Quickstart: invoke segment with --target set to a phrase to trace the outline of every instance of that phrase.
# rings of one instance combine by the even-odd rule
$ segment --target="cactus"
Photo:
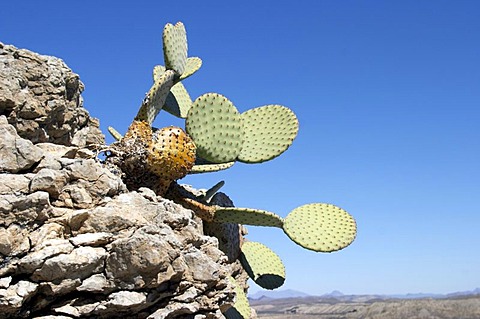
[[[188,113],[186,120],[186,131],[193,139],[197,147],[197,152],[199,156],[213,163],[224,163],[234,161],[237,157],[241,150],[243,142],[243,132],[240,114],[232,102],[222,95],[214,93],[207,93],[197,98],[194,102]]]
[[[173,70],[179,76],[183,74],[186,66],[187,60],[187,52],[188,48],[186,35],[186,31],[184,26],[182,22],[178,22],[174,25],[168,24],[164,27],[163,36],[163,46],[165,65],[167,70]]]
[[[183,80],[187,78],[192,75],[200,69],[202,65],[202,61],[200,58],[196,57],[189,57],[187,59],[184,72],[181,75],[179,79]]]
[[[147,164],[148,169],[154,174],[158,176],[161,182],[159,192],[165,193],[172,181],[182,178],[190,171],[194,164],[195,160],[195,145],[187,134],[180,128],[172,126],[155,131],[151,142],[148,147]]]
[[[181,82],[176,83],[178,84],[173,85],[165,101],[165,105],[164,105],[163,109],[173,115],[180,118],[186,118],[188,112],[192,105],[192,100],[190,96],[185,88]]]
[[[215,207],[213,221],[221,223],[236,223],[257,226],[264,226],[282,228],[287,236],[297,244],[307,249],[319,252],[329,252],[341,250],[351,244],[355,238],[356,234],[356,223],[352,216],[342,209],[330,204],[314,203],[301,206],[290,212],[285,219],[271,212],[256,209],[232,207]]]
[[[296,243],[307,249],[323,252],[330,252],[339,250],[344,248],[351,244],[356,236],[356,223],[352,216],[342,209],[330,204],[320,204],[308,204],[294,209],[285,219],[283,228],[285,233]]]
[[[266,246],[257,242],[247,242],[249,241],[243,243],[241,250],[240,262],[252,280],[263,288],[272,290],[282,286],[285,280],[285,268],[280,258],[271,250]]]
[[[249,163],[258,163],[270,160],[278,156],[282,153],[290,146],[297,135],[298,131],[298,121],[294,113],[289,109],[280,105],[269,105],[252,109],[241,114],[244,128],[244,143],[241,151],[238,157],[238,161]]]
[[[122,139],[123,137],[116,129],[110,126],[108,127],[108,131],[116,141],[118,141]]]
[[[281,217],[273,213],[267,211],[255,209],[246,208],[228,207],[216,207],[215,211],[214,222],[221,223],[235,223],[247,225],[277,227],[282,228],[283,224],[283,221]]]
[[[187,115],[186,122],[186,130],[193,138],[198,149],[198,155],[214,163],[223,163],[237,160],[246,163],[259,163],[273,159],[285,151],[292,143],[298,132],[298,121],[294,113],[286,107],[279,105],[269,105],[252,109],[238,115],[238,111],[231,101],[219,94],[210,93],[201,96],[195,100]]]
[[[177,82],[177,83],[173,85],[167,95],[162,109],[177,117],[182,118],[186,118],[188,112],[192,104],[191,98],[187,91],[181,82]],[[154,67],[153,76],[154,82],[159,81],[161,77],[166,71],[165,67],[158,65]],[[189,61],[187,58],[187,62]]]
[[[223,312],[224,316],[228,319],[232,319],[243,318],[247,319],[251,317],[251,309],[247,297],[245,293],[241,287],[236,281],[233,277],[229,276],[228,279],[231,283],[235,285],[236,300],[234,305]]]
[[[223,181],[221,181],[219,182],[206,191],[204,195],[199,196],[199,199],[205,202],[210,202],[210,201],[214,195],[218,192],[220,188],[224,186],[225,182]]]
[[[298,134],[299,125],[297,117],[289,108],[279,105],[269,105],[253,108],[241,114],[231,101],[219,93],[209,93],[202,95],[193,101],[181,81],[194,74],[202,65],[201,58],[189,57],[185,26],[180,21],[174,25],[168,23],[163,31],[164,66],[158,65],[153,68],[154,82],[143,101],[135,118],[124,136],[112,128],[108,130],[117,141],[108,150],[106,161],[120,168],[127,188],[134,190],[143,187],[150,187],[158,195],[167,197],[192,210],[212,229],[221,229],[222,236],[234,233],[235,240],[225,245],[230,262],[238,258],[249,276],[260,286],[267,289],[274,289],[282,285],[285,279],[285,269],[279,257],[263,244],[243,241],[239,224],[281,228],[292,241],[307,249],[319,252],[331,252],[343,249],[352,243],[356,236],[356,223],[352,216],[342,209],[334,205],[318,203],[303,205],[293,210],[284,218],[268,211],[248,208],[222,207],[209,204],[210,199],[223,184],[222,180],[203,195],[196,198],[186,195],[176,181],[188,174],[213,172],[229,168],[236,162],[249,163],[261,163],[277,157],[288,149]],[[243,289],[236,284],[236,304],[223,312],[227,318],[249,318],[251,311]],[[179,127],[153,128],[152,124],[162,109],[185,120],[185,131]],[[241,246],[241,254],[237,247]]]
[[[234,162],[226,162],[228,163],[212,164],[204,164],[194,165],[189,173],[190,174],[195,174],[213,172],[219,171],[227,169],[231,167],[236,163]]]
[[[174,71],[167,70],[160,76],[155,81],[153,85],[147,94],[134,120],[141,121],[145,121],[151,125],[158,114],[164,105],[168,95],[173,85],[174,85],[175,75]]]

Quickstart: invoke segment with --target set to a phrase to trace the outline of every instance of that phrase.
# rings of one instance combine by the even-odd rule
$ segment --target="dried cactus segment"
[[[211,164],[206,164],[194,165],[189,173],[190,174],[197,174],[204,173],[215,172],[227,169],[231,167],[236,163],[234,162],[227,162],[229,163]]]
[[[331,204],[315,203],[301,206],[295,209],[285,218],[283,227],[284,231],[294,242],[307,249],[319,252],[331,252],[340,250],[346,247],[352,243],[356,236],[356,223],[353,217],[344,210]]]
[[[248,163],[258,163],[270,160],[280,155],[290,146],[297,135],[298,131],[298,120],[294,113],[288,108],[280,105],[268,105],[248,110],[240,115],[243,121],[245,138],[243,146],[237,160]]]
[[[192,105],[192,100],[189,94],[181,82],[178,82],[172,87],[165,101],[165,105],[164,105],[163,109],[173,115],[180,118],[186,118],[189,110]]]
[[[184,72],[182,74],[179,79],[183,80],[187,78],[195,73],[201,68],[202,64],[202,60],[198,57],[191,57],[187,58]]]
[[[187,174],[194,164],[195,160],[195,145],[190,138],[181,128],[171,126],[157,130],[153,134],[152,141],[148,146],[147,166],[150,171],[159,177],[162,182],[159,192],[164,193],[173,181],[182,178]]]
[[[151,125],[160,111],[163,107],[170,90],[174,84],[175,75],[174,71],[167,70],[158,77],[155,81],[144,100],[135,118],[135,120],[141,121],[140,120],[148,122]]]
[[[279,216],[271,212],[255,209],[246,208],[230,207],[217,207],[214,220],[215,222],[224,223],[235,223],[247,225],[260,226],[276,227],[281,228],[283,227],[283,219]]]
[[[116,141],[118,141],[122,139],[123,137],[116,129],[110,126],[108,127],[108,131]]]
[[[152,138],[153,132],[151,127],[148,122],[142,121],[134,120],[128,129],[122,140],[137,140],[144,143],[146,145],[150,144],[152,140]]]
[[[174,25],[169,23],[164,27],[163,34],[163,48],[164,54],[165,66],[167,70],[173,70],[177,73],[178,77],[184,73],[187,59],[188,49],[186,33],[185,27],[182,22],[178,22]]]
[[[188,133],[193,139],[197,147],[197,154],[201,157],[213,163],[227,163],[235,160],[240,152],[243,144],[243,129],[241,117],[238,111],[231,101],[222,95],[215,93],[207,93],[197,98],[194,102],[188,113],[186,120],[186,129]]]
[[[224,316],[228,319],[249,319],[251,316],[251,310],[248,299],[240,284],[231,276],[228,277],[228,279],[231,284],[235,285],[235,290],[236,296],[234,305],[223,312]]]
[[[285,268],[279,256],[268,247],[258,242],[244,242],[241,248],[240,262],[252,280],[264,289],[272,290],[282,286],[285,280]]]

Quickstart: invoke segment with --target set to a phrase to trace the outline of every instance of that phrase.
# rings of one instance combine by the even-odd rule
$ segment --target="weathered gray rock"
[[[204,223],[191,211],[169,200],[157,196],[151,189],[141,188],[130,193],[119,176],[101,163],[89,148],[90,144],[103,143],[103,136],[98,129],[98,122],[90,117],[82,105],[80,93],[84,87],[77,77],[60,59],[38,55],[31,52],[0,44],[0,151],[0,318],[115,318],[119,317],[140,318],[223,318],[220,309],[229,308],[235,297],[234,288],[227,278],[232,275],[246,286],[247,277],[236,258],[244,230],[237,225],[217,226],[221,230],[210,232],[222,240],[204,234]],[[232,205],[228,198],[219,196],[216,204]]]
[[[0,289],[0,309],[2,309],[1,315],[6,317],[10,315],[13,316],[15,315],[15,309],[21,308],[23,304],[36,293],[38,286],[39,285],[29,281],[19,281],[18,283],[11,285],[5,289]]]
[[[20,195],[8,194],[0,195],[0,226],[7,227],[14,223],[23,226],[32,225],[36,223],[41,223],[47,220],[52,209],[49,201],[49,197],[48,193],[39,191],[26,195]]]
[[[20,138],[12,125],[9,125],[5,116],[0,116],[0,136],[2,137],[0,140],[0,172],[6,172],[15,173],[27,170],[40,161],[42,157],[42,151],[30,141]]]
[[[19,135],[35,143],[48,142],[64,145],[84,146],[90,144],[104,144],[104,137],[99,128],[98,120],[90,117],[88,113],[83,107],[83,102],[80,94],[84,88],[83,83],[79,80],[79,76],[71,71],[61,59],[49,56],[43,56],[27,50],[20,49],[0,43],[0,115],[7,115],[10,124],[14,125]]]

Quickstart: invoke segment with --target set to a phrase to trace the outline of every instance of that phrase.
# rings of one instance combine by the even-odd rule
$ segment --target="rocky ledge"
[[[105,318],[114,317],[143,318],[223,318],[222,311],[231,305],[235,297],[234,288],[227,277],[232,276],[246,285],[246,274],[237,263],[228,258],[233,248],[229,243],[232,225],[228,225],[229,231],[222,233],[221,244],[231,251],[221,252],[218,238],[205,235],[202,221],[191,211],[144,188],[131,193],[113,169],[104,166],[88,146],[105,142],[97,121],[84,109],[81,94],[84,84],[59,58],[44,56],[0,43],[0,318]],[[238,246],[238,226],[236,232],[230,240]],[[221,195],[219,200],[226,202],[230,201]]]

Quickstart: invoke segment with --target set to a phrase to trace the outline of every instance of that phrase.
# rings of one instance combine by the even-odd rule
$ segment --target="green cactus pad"
[[[164,74],[166,70],[166,68],[164,66],[160,65],[156,65],[153,70],[153,81],[155,82],[156,80],[160,78],[160,76]]]
[[[141,121],[145,121],[151,125],[162,108],[165,103],[168,94],[174,83],[175,73],[172,71],[167,70],[156,79],[153,85],[149,91],[140,108],[134,120]]]
[[[234,223],[247,225],[260,226],[276,227],[281,228],[283,227],[283,219],[279,216],[271,212],[255,209],[246,208],[230,207],[217,207],[214,218],[214,222],[225,223]]]
[[[165,65],[166,69],[174,70],[177,74],[179,76],[184,73],[187,59],[187,49],[188,51],[186,32],[185,27],[182,22],[178,22],[174,25],[170,24],[170,23],[165,26],[163,32],[163,46]]]
[[[193,166],[189,174],[195,174],[206,173],[215,172],[228,169],[228,168],[232,167],[235,163],[236,162],[226,162],[228,163],[212,164],[205,164],[197,165]]]
[[[244,127],[245,140],[241,151],[237,160],[248,163],[257,163],[270,160],[278,156],[286,150],[292,143],[298,132],[298,121],[296,116],[289,108],[279,105],[267,105],[249,110],[241,114]]]
[[[213,163],[227,163],[235,160],[239,154],[241,150],[243,142],[243,129],[241,117],[238,111],[231,101],[219,94],[213,93],[207,93],[197,98],[194,102],[188,113],[186,120],[186,129],[188,133],[193,139],[197,147],[197,155]]]
[[[285,280],[285,268],[279,256],[266,246],[257,242],[244,242],[241,248],[242,253],[240,257],[240,261],[243,267],[253,281],[263,288],[272,290],[282,286]]]
[[[186,118],[188,111],[192,105],[192,101],[190,96],[185,88],[181,82],[178,82],[172,86],[166,98],[165,103],[162,109],[177,117],[182,118]],[[166,71],[165,67],[161,65],[156,65],[153,70],[153,77],[154,81],[158,81],[161,77]]]
[[[185,69],[183,73],[180,77],[180,80],[183,80],[187,78],[192,75],[200,69],[202,65],[202,61],[200,58],[196,57],[189,57],[188,59],[187,57]]]
[[[228,319],[249,319],[251,316],[251,310],[248,299],[245,293],[241,287],[238,283],[233,277],[229,276],[228,279],[231,283],[235,285],[235,290],[236,296],[234,305],[226,310],[223,314]]]
[[[181,82],[179,82],[173,86],[167,96],[163,109],[173,115],[180,118],[186,118],[189,110],[192,105],[192,101],[187,91]]]
[[[352,243],[356,236],[356,224],[354,218],[344,210],[331,204],[314,203],[301,206],[295,209],[285,218],[283,227],[284,231],[294,242],[307,249],[319,252],[331,252],[343,249]]]

